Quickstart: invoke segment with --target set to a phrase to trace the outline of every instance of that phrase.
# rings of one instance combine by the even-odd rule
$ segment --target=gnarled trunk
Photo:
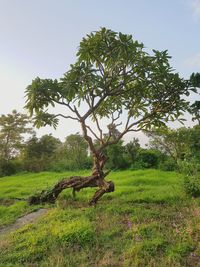
[[[107,159],[109,159],[103,154],[101,153],[97,154],[97,153],[93,156],[94,164],[91,176],[84,177],[80,176],[73,176],[67,179],[67,178],[62,180],[55,185],[52,189],[45,191],[43,191],[39,194],[32,196],[28,199],[29,204],[38,204],[47,202],[51,203],[55,202],[58,196],[64,189],[68,188],[72,188],[73,190],[73,197],[75,194],[75,192],[79,191],[84,188],[91,187],[99,187],[90,201],[90,205],[96,204],[99,199],[104,195],[102,194],[113,192],[114,190],[114,183],[111,181],[106,181],[104,178],[108,175],[109,171],[104,173],[103,168]]]

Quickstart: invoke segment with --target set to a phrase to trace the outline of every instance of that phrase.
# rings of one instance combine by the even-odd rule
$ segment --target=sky
[[[106,27],[118,32],[132,34],[134,39],[144,43],[146,49],[168,50],[172,57],[171,62],[172,67],[184,78],[188,78],[192,72],[200,72],[200,0],[122,0],[102,0],[100,1],[94,0],[0,0],[0,114],[5,114],[10,113],[14,108],[23,113],[23,108],[25,104],[25,89],[35,77],[46,78],[60,78],[69,69],[69,65],[75,62],[77,49],[81,40],[86,34],[100,29],[100,27]],[[38,130],[39,135],[50,133],[62,140],[69,134],[81,131],[76,122],[68,120],[61,120],[60,124],[56,131],[48,127]],[[143,144],[147,141],[140,132],[138,136]],[[134,136],[133,134],[127,138],[130,140]]]

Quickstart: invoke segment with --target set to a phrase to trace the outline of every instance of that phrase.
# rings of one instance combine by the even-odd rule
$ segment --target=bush
[[[68,159],[62,159],[56,162],[51,162],[53,163],[49,166],[49,170],[51,171],[55,171],[58,172],[67,171],[76,170],[77,168],[73,162],[71,161],[66,160]]]
[[[164,171],[173,171],[177,169],[177,165],[175,161],[171,158],[169,158],[159,164],[159,168]]]
[[[87,157],[84,162],[82,167],[81,168],[72,160],[62,159],[56,162],[54,161],[48,166],[48,170],[53,171],[59,172],[66,171],[72,171],[82,169],[91,169],[92,167],[92,159],[91,157]]]
[[[107,147],[106,151],[103,152],[108,156],[108,160],[106,163],[106,168],[114,170],[124,169],[128,168],[130,164],[129,163],[127,158],[124,152],[123,142],[121,141],[116,144],[110,145],[112,146]]]
[[[133,170],[144,169],[144,167],[142,163],[142,162],[135,161],[135,162],[131,164],[130,169]]]
[[[187,160],[181,161],[178,162],[178,164],[179,172],[180,172],[186,175],[187,176],[194,176],[198,175],[198,174],[200,170],[200,164],[194,159],[190,159],[189,163]]]
[[[199,197],[200,195],[200,173],[199,175],[189,176],[190,175],[186,176],[185,175],[184,182],[184,189],[186,193],[194,197]]]
[[[139,153],[137,161],[138,160],[140,164],[143,168],[154,168],[158,166],[160,152],[159,154],[158,151],[152,150],[142,149]]]
[[[91,169],[93,165],[93,160],[91,156],[90,156],[86,158],[85,161],[84,166],[83,164],[83,169]]]
[[[24,168],[26,171],[33,172],[39,172],[48,170],[48,167],[50,163],[45,159],[43,158],[39,158],[33,157],[30,159],[26,159],[24,162]]]
[[[23,167],[21,162],[17,160],[12,160],[8,162],[6,162],[4,161],[0,163],[0,177],[3,176],[9,176],[14,174],[23,170]]]
[[[200,172],[200,166],[198,162],[194,159],[191,159],[190,162],[189,162],[185,160],[178,163],[179,169],[180,172],[184,174],[185,174],[184,182],[183,184],[185,192],[191,196],[196,197],[200,196],[200,175],[199,170]]]

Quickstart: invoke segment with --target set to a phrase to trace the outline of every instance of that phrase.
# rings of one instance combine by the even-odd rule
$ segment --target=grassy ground
[[[82,190],[77,196],[76,201],[71,200],[71,190],[65,190],[60,196],[55,205],[47,205],[49,212],[35,223],[26,226],[0,239],[0,267],[20,266],[77,267],[129,267],[138,266],[153,267],[200,266],[200,211],[198,200],[187,198],[182,189],[182,177],[176,173],[170,172],[163,172],[156,170],[143,170],[139,171],[131,171],[113,172],[109,178],[115,182],[116,191],[103,197],[96,207],[88,207],[87,203],[95,189]],[[25,201],[14,201],[14,197],[26,197],[57,182],[58,178],[69,176],[73,173],[41,173],[39,174],[26,174],[0,179],[0,226],[10,224],[23,215],[41,206],[29,207]]]

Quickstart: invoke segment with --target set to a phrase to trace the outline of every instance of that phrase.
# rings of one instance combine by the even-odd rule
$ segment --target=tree
[[[193,117],[192,116],[192,121],[198,120],[197,121],[198,125],[200,125],[200,101],[196,100],[198,101],[196,101],[191,105],[189,110]]]
[[[190,143],[190,129],[188,129],[184,127],[178,129],[162,128],[159,129],[146,132],[147,135],[150,139],[150,147],[161,151],[167,155],[171,156],[171,157],[178,165],[178,162],[189,157],[190,153],[189,145]]]
[[[25,165],[25,169],[29,171],[40,171],[45,170],[52,161],[55,160],[56,151],[61,144],[61,141],[50,134],[48,135],[44,135],[40,138],[38,138],[34,135],[27,141],[23,152],[23,160]]]
[[[86,187],[99,187],[90,202],[91,204],[95,204],[102,195],[114,191],[114,182],[104,180],[110,171],[104,171],[104,167],[107,159],[103,152],[105,148],[118,142],[127,133],[133,131],[139,131],[143,129],[149,129],[153,126],[159,127],[169,120],[175,119],[179,118],[183,111],[187,108],[187,104],[182,95],[189,95],[189,82],[181,79],[177,73],[174,73],[168,61],[169,57],[167,51],[160,52],[155,50],[150,54],[144,51],[144,45],[134,40],[131,35],[127,35],[103,28],[96,32],[93,32],[85,37],[81,42],[77,53],[77,60],[64,75],[60,80],[45,79],[35,78],[26,90],[26,107],[32,116],[35,116],[35,125],[39,127],[47,125],[57,126],[59,117],[75,120],[81,125],[83,137],[88,144],[94,163],[91,176],[85,177],[71,177],[60,182],[51,190],[32,197],[29,203],[35,203],[49,201],[54,201],[62,190],[69,187],[76,191]],[[66,113],[53,114],[49,113],[49,108],[58,104],[66,108]],[[107,119],[110,130],[106,140],[104,137],[101,119]],[[120,134],[112,138],[113,130],[120,127]],[[99,140],[99,147],[95,147],[93,138]]]
[[[197,100],[190,106],[188,111],[190,112],[192,116],[192,120],[195,121],[197,120],[198,125],[200,125],[200,100]],[[192,75],[190,77],[190,81],[191,85],[195,88],[198,88],[199,90],[200,86],[200,73],[192,73]],[[197,93],[197,89],[196,90]]]
[[[128,164],[128,163],[125,157],[125,149],[123,145],[123,141],[121,139],[118,143],[111,145],[106,148],[104,153],[108,158],[108,160],[106,166],[107,167],[110,169],[122,169],[127,168]]]
[[[134,163],[136,160],[139,153],[140,147],[139,139],[137,138],[133,138],[133,140],[126,144],[125,149],[126,152],[131,160],[131,163]]]
[[[74,134],[72,134],[66,137],[65,143],[64,144],[64,148],[67,159],[72,161],[73,162],[75,167],[79,169],[84,168],[84,164],[87,162],[88,152],[88,147],[87,143],[83,137],[78,133]]]
[[[198,162],[200,162],[200,126],[198,125],[193,126],[195,127],[190,128],[182,127],[178,129],[176,129],[164,128],[148,132],[147,134],[150,138],[150,147],[154,149],[157,149],[163,152],[168,155],[178,164],[182,161],[191,161],[192,159]]]
[[[158,164],[159,160],[160,153],[159,152],[159,151],[151,149],[140,149],[137,160],[140,166],[144,168],[156,168]]]
[[[200,165],[200,137],[199,139],[200,135],[200,125],[196,125],[192,128],[189,128],[188,130],[189,142],[189,146],[190,154],[195,160],[199,162]]]
[[[28,116],[24,114],[19,113],[15,110],[13,110],[11,114],[3,115],[1,115],[0,120],[0,157],[1,161],[3,161],[7,162],[18,155],[24,145],[24,134],[27,134],[32,133],[32,128],[28,125],[30,124],[30,120]]]

